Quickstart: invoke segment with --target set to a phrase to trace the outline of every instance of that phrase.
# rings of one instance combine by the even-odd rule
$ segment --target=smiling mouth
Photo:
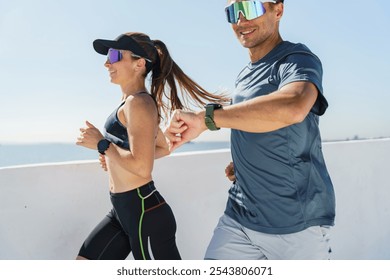
[[[246,36],[252,34],[255,30],[256,29],[252,29],[252,30],[243,31],[239,32],[241,34],[239,35]]]

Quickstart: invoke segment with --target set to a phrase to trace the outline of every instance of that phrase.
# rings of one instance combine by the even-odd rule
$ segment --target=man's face
[[[232,24],[232,28],[241,44],[246,48],[254,48],[260,45],[268,40],[273,34],[278,33],[278,22],[280,18],[277,15],[277,9],[271,9],[271,3],[263,3],[262,6],[264,10],[264,14],[256,18],[249,20],[247,20],[242,12],[239,12],[239,17],[237,22]],[[246,2],[241,0],[228,0],[228,5],[239,2]]]

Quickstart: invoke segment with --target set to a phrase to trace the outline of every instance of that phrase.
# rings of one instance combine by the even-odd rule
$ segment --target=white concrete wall
[[[109,211],[110,207],[107,184],[107,175],[100,168],[96,161],[6,168],[0,168],[0,259],[74,259],[84,239],[97,222]],[[333,259],[390,259],[390,214],[389,210],[390,192],[387,176],[390,172],[388,160],[390,156],[390,139],[384,140],[328,143],[324,144],[324,151],[329,171],[336,189],[337,209],[336,227],[332,231]],[[178,226],[177,238],[179,249],[184,259],[202,259],[217,220],[223,212],[230,184],[224,176],[224,168],[230,160],[230,153],[227,149],[222,151],[178,154],[156,161],[154,179],[159,190],[170,204],[175,214]]]
[[[389,178],[390,172],[390,139],[382,140],[341,142],[337,143],[329,143],[324,145],[324,153],[336,192],[336,224],[333,231],[333,250],[335,259],[385,259],[390,260],[390,186]]]

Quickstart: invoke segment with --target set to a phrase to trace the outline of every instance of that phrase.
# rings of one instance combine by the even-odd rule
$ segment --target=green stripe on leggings
[[[142,255],[144,260],[146,260],[146,258],[143,246],[142,237],[142,224],[145,211],[144,200],[145,199],[141,196],[140,191],[141,190],[137,189],[138,195],[140,197],[141,201],[142,212],[140,217],[139,226],[139,235],[140,247]]]

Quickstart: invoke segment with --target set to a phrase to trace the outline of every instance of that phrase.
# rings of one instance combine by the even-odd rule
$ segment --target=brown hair
[[[155,98],[160,116],[162,112],[166,117],[175,110],[178,109],[190,109],[188,104],[191,104],[199,107],[211,102],[223,104],[230,102],[230,98],[226,97],[225,94],[218,95],[209,92],[204,89],[184,73],[180,67],[175,62],[172,58],[165,44],[159,40],[151,40],[147,34],[133,32],[135,33],[125,33],[137,42],[146,52],[153,65],[151,79],[151,95]],[[181,94],[181,99],[179,96],[177,86],[178,84]],[[164,102],[165,98],[169,102]]]

